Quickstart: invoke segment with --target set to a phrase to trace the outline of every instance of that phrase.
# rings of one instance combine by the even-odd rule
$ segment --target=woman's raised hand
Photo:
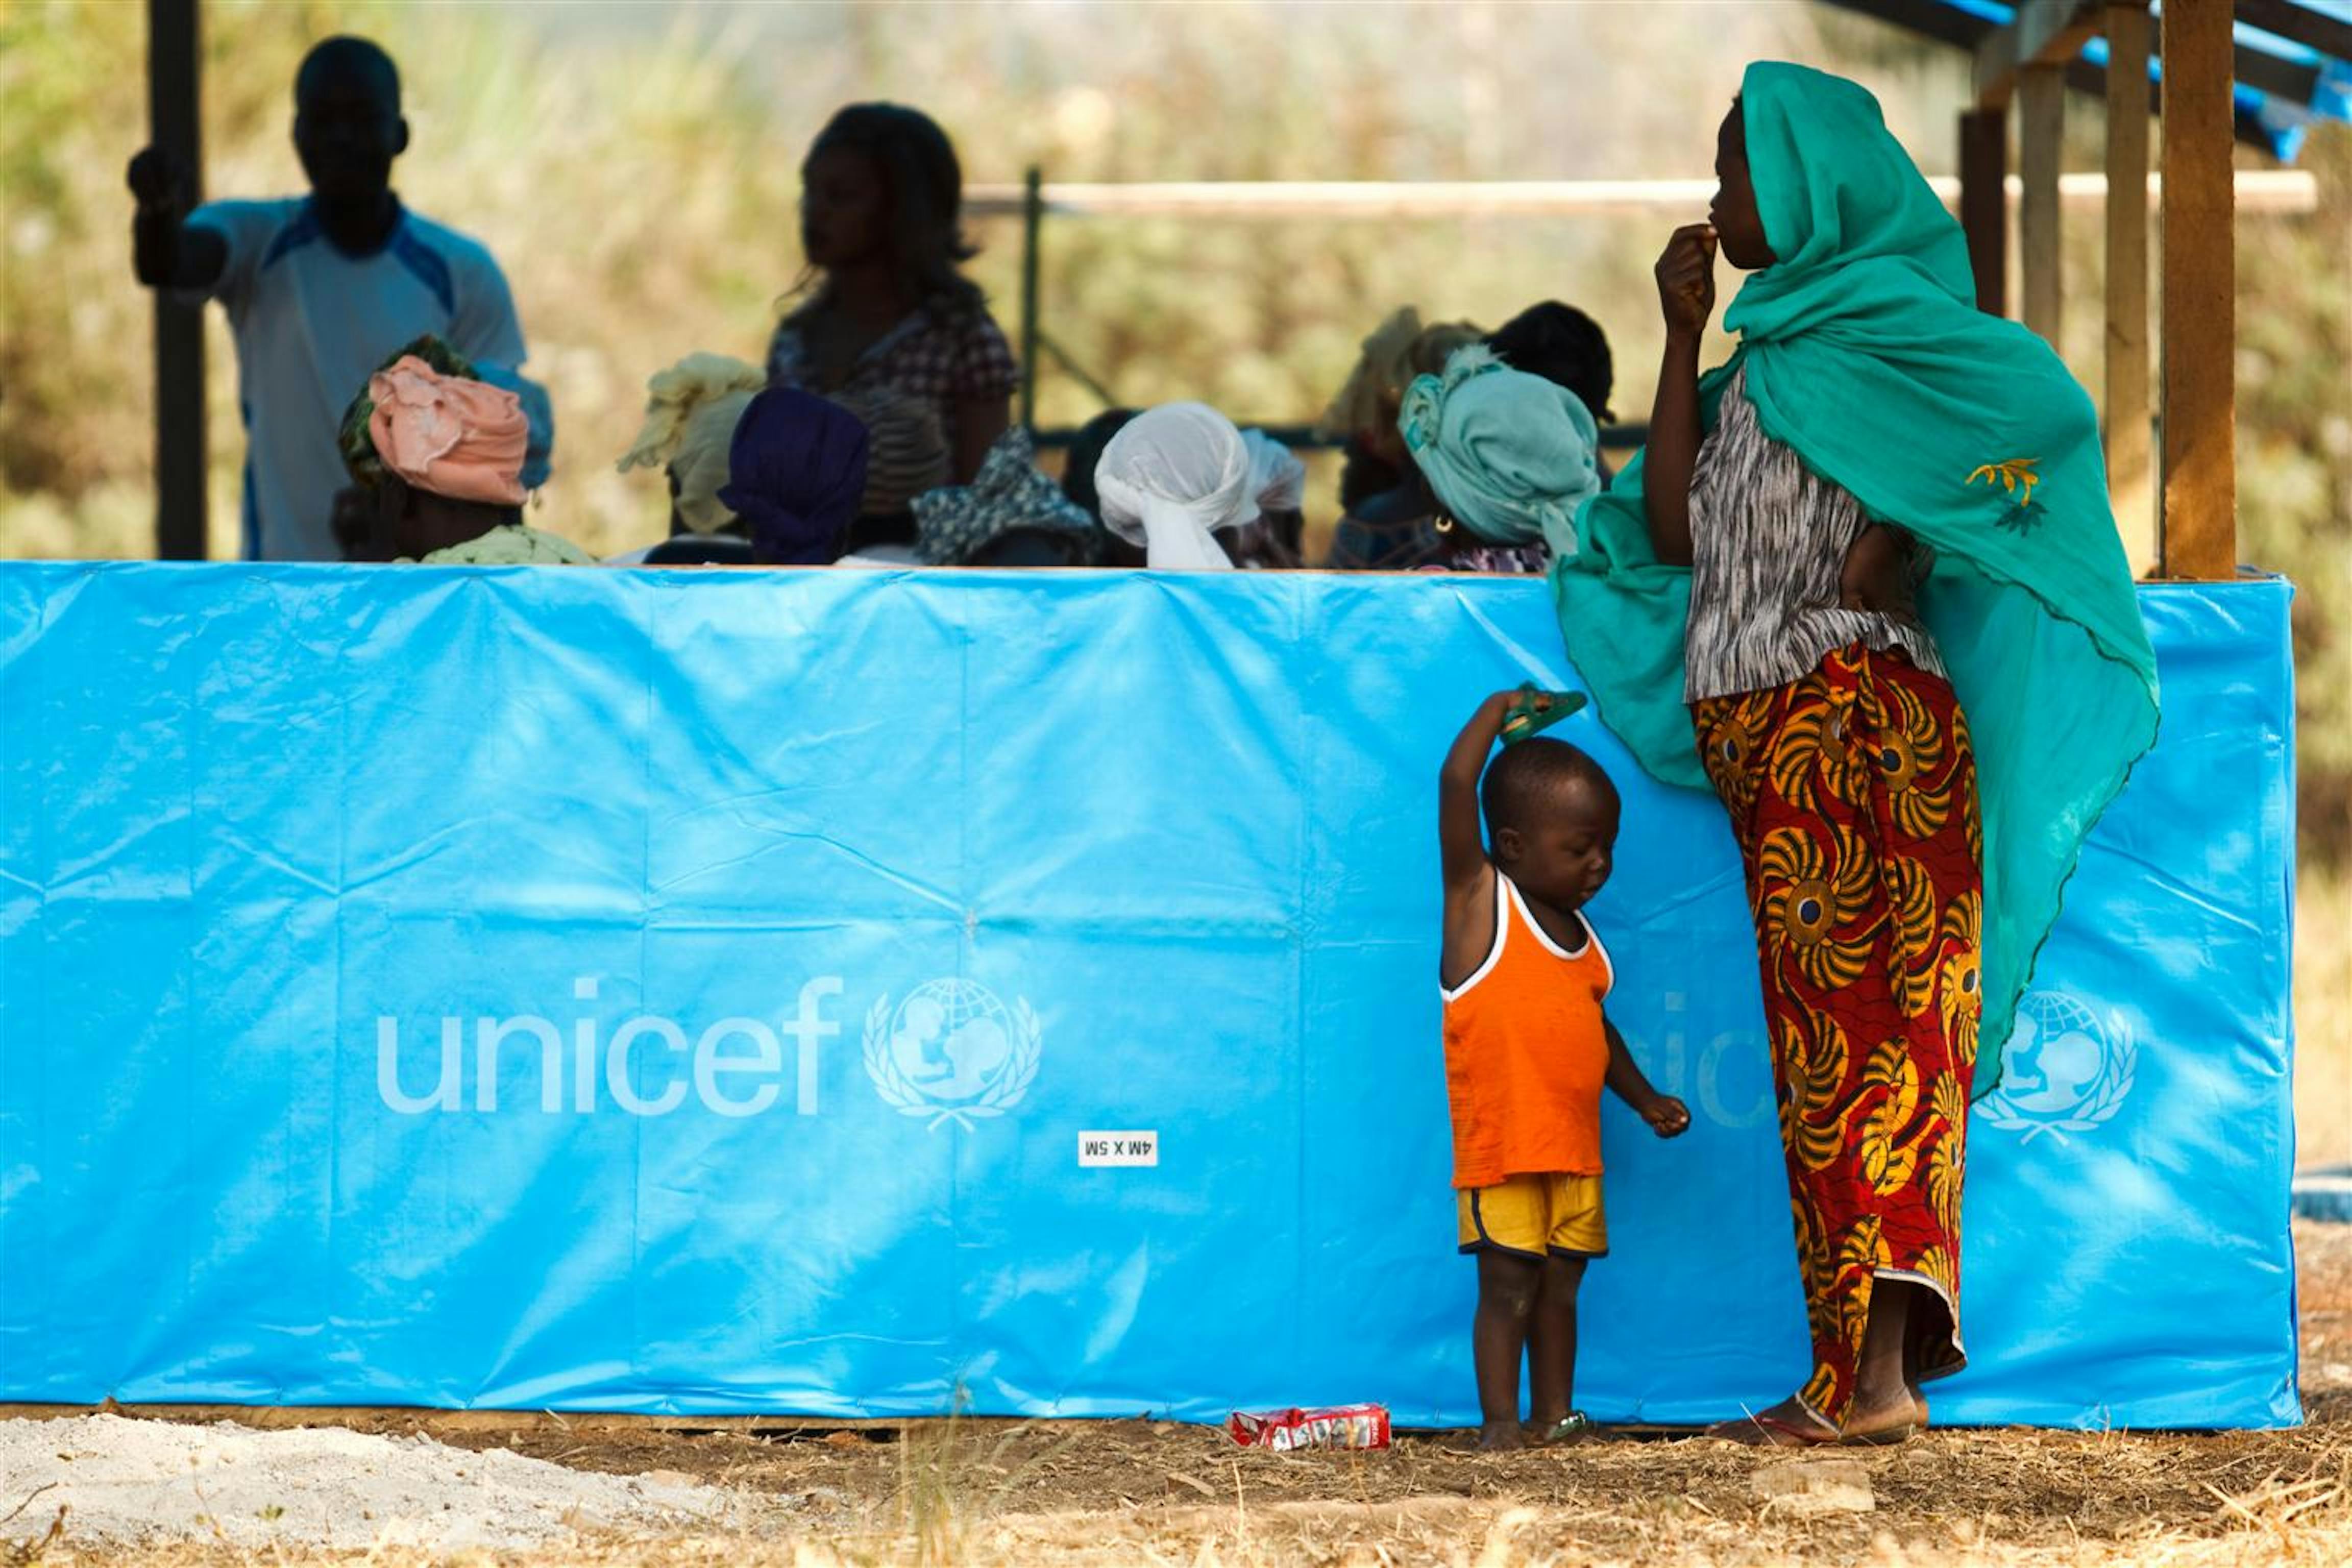
[[[1716,299],[1713,274],[1717,236],[1712,225],[1702,223],[1684,226],[1675,230],[1654,268],[1663,314],[1669,334],[1696,336],[1704,331],[1711,317]]]

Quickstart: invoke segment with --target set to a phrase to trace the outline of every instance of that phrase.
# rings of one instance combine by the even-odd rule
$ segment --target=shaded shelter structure
[[[2021,193],[2018,215],[2021,321],[2054,343],[2063,321],[2060,168],[2065,94],[2085,90],[2103,100],[2106,129],[2105,437],[2111,489],[2126,498],[2158,483],[2158,571],[2161,576],[2214,580],[2235,575],[2233,146],[2242,142],[2291,161],[2314,118],[2352,119],[2352,6],[2335,0],[2181,0],[2163,7],[2140,0],[2031,0],[2015,6],[1981,0],[1826,0],[1974,53],[1974,101],[1958,114],[1960,206],[1983,310],[2007,315],[2009,114],[2016,110]],[[2160,337],[2148,342],[2149,113],[2162,119]],[[2148,396],[2151,350],[2160,356],[2159,401],[2152,422]]]
[[[2067,91],[2095,93],[2105,105],[2105,442],[2112,489],[2126,499],[2160,484],[2158,569],[2163,576],[2216,579],[2235,574],[2234,350],[2233,146],[2243,143],[2291,161],[2314,119],[2352,120],[2352,0],[1822,0],[1973,53],[1973,100],[1958,112],[1959,205],[1984,310],[2009,314],[2009,113],[2018,115],[2020,319],[2054,342],[2062,321],[2060,142]],[[1656,181],[1433,187],[1361,184],[1086,187],[1049,184],[1033,169],[1023,186],[969,190],[968,210],[1020,215],[1024,223],[1020,305],[1021,422],[1032,425],[1041,353],[1058,355],[1040,322],[1045,221],[1050,213],[1174,211],[1224,214],[1588,211],[1639,198]],[[203,307],[161,290],[155,296],[157,555],[200,559],[206,550]],[[148,0],[151,137],[200,172],[200,0]],[[2148,334],[2150,112],[2163,116],[2161,333]],[[1632,425],[1603,430],[1604,445],[1637,444],[1645,432]],[[1286,445],[1310,442],[1307,430],[1258,420]],[[2161,356],[2159,402],[2149,406],[2150,354]]]

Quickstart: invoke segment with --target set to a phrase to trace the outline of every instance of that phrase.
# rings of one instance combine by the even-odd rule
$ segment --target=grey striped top
[[[1689,504],[1694,564],[1685,647],[1685,701],[1790,685],[1814,669],[1827,653],[1857,641],[1875,649],[1902,651],[1923,671],[1944,673],[1933,639],[1914,614],[1846,610],[1840,605],[1840,579],[1847,552],[1868,523],[1857,500],[1841,487],[1806,469],[1795,451],[1766,435],[1747,395],[1743,368],[1724,392],[1716,428],[1707,435],[1696,458]],[[1929,548],[1906,536],[1915,588],[1933,563]]]

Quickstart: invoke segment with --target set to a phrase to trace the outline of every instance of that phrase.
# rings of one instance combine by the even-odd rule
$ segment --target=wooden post
[[[160,289],[153,291],[156,552],[162,560],[199,560],[207,555],[207,481],[203,307]],[[150,141],[178,153],[201,187],[198,26],[196,0],[148,0]]]
[[[2019,89],[2021,174],[2020,237],[2023,323],[2055,347],[2060,347],[2063,293],[2059,178],[2062,164],[2065,82],[2063,66],[2034,65],[2020,72]]]
[[[1980,108],[1960,113],[1958,124],[1960,195],[1958,214],[1967,239],[1979,310],[1998,317],[2007,314],[2007,133],[2005,110],[1996,108]]]
[[[1034,432],[1038,352],[1041,326],[1039,321],[1042,264],[1041,245],[1045,212],[1041,169],[1034,165],[1027,170],[1024,183],[1020,335],[1020,365],[1021,380],[1018,416],[1020,426]]]
[[[2163,493],[2159,542],[2161,567],[2166,575],[2214,581],[2234,575],[2237,558],[2234,510],[2234,254],[2232,219],[2232,78],[2231,11],[2226,4],[2168,5],[2160,19],[2163,80]]]
[[[2150,18],[2144,0],[2110,0],[2105,23],[2108,49],[2105,136],[2106,201],[2105,374],[2106,462],[2111,496],[2129,547],[2152,522],[2147,324],[2147,71]]]

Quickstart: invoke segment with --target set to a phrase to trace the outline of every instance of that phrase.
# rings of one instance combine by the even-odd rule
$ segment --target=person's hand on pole
[[[125,181],[137,204],[133,226],[134,270],[139,280],[151,288],[210,289],[219,279],[226,262],[227,244],[219,233],[207,227],[188,228],[184,222],[194,205],[195,184],[194,170],[173,149],[152,144],[129,161]]]
[[[189,208],[194,182],[184,161],[170,149],[152,144],[133,156],[127,168],[127,183],[142,216],[184,217]]]

